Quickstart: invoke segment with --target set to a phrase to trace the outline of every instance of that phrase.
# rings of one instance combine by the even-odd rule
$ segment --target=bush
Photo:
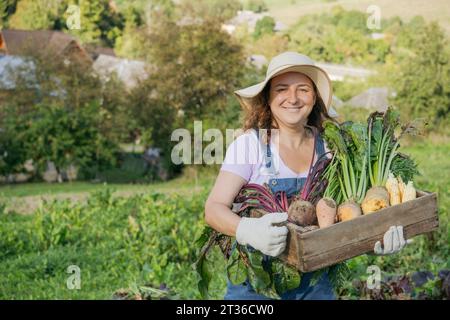
[[[149,166],[147,162],[143,158],[142,154],[132,153],[121,153],[117,158],[117,166],[106,170],[102,170],[98,172],[94,172],[95,178],[103,182],[112,183],[146,183],[158,180],[157,172],[155,172],[155,168]]]
[[[257,13],[261,13],[267,11],[268,11],[268,7],[264,0],[248,0],[247,4],[246,5],[246,9]]]
[[[0,147],[6,151],[7,156],[2,157],[4,163],[3,172],[12,172],[22,169],[21,165],[28,159],[32,159],[38,169],[38,173],[43,173],[46,169],[48,160],[54,162],[59,173],[70,165],[74,165],[80,170],[108,167],[114,164],[115,160],[114,154],[118,147],[115,143],[104,138],[100,133],[98,129],[101,118],[99,114],[99,105],[93,103],[80,110],[69,110],[64,107],[56,105],[37,105],[28,113],[18,116],[13,107],[8,111],[4,120],[7,125],[5,130],[7,134],[1,139]]]
[[[424,117],[435,125],[442,121],[448,121],[447,117],[450,112],[450,89],[448,85],[450,78],[450,47],[443,31],[437,23],[430,23],[416,36],[415,47],[410,48],[410,53],[404,57],[397,57],[398,66],[393,78],[393,86],[398,91],[394,101],[404,113],[414,118],[419,117]]]
[[[275,24],[275,20],[270,16],[266,16],[261,19],[257,21],[253,35],[254,38],[257,39],[264,35],[269,35],[274,33]]]

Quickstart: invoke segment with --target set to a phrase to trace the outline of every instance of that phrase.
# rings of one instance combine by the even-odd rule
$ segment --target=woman
[[[330,119],[329,110],[332,98],[332,89],[331,82],[326,72],[315,64],[309,57],[293,52],[285,52],[273,58],[270,63],[264,81],[255,85],[235,92],[242,106],[247,113],[244,126],[245,133],[237,138],[228,148],[223,165],[205,205],[205,222],[219,232],[234,237],[242,245],[248,245],[268,256],[276,257],[283,252],[286,246],[287,228],[273,225],[287,220],[287,213],[283,212],[266,215],[260,218],[241,218],[230,209],[236,196],[244,185],[248,183],[268,184],[273,192],[281,190],[286,191],[289,196],[299,192],[302,188],[311,165],[327,151],[326,146],[320,135],[313,133],[323,131],[322,122],[326,119]],[[335,299],[334,294],[326,273],[313,287],[309,284],[312,274],[303,275],[300,287],[282,294],[282,299]],[[392,226],[384,235],[384,249],[378,241],[374,248],[375,254],[391,254],[399,251],[406,245],[402,227]],[[256,293],[247,281],[240,285],[232,285],[229,281],[225,299],[269,299]],[[265,135],[263,129],[269,129]]]

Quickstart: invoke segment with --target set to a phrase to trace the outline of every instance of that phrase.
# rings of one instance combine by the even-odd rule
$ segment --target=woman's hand
[[[276,213],[270,213],[258,218],[251,218],[243,217],[240,221],[236,233],[236,241],[242,245],[249,245],[267,255],[275,257],[281,254],[285,250],[288,231],[287,226],[276,226],[273,224],[278,224],[287,221],[288,215],[286,212],[280,212]]]
[[[412,242],[412,240],[405,240],[403,233],[403,226],[391,226],[388,231],[384,234],[383,241],[383,248],[380,241],[376,241],[374,248],[374,253],[377,255],[389,255],[397,253],[403,249],[406,245]]]

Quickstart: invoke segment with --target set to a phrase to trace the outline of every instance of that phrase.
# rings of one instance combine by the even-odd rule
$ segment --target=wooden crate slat
[[[412,225],[436,216],[436,212],[435,195],[428,195],[395,207],[390,207],[368,215],[364,215],[355,219],[341,223],[336,224],[324,229],[316,230],[299,235],[302,245],[300,248],[302,256],[307,256],[315,253],[338,248],[344,244],[357,243],[366,239],[374,235],[384,234],[391,225],[403,225],[405,228]],[[408,233],[406,232],[405,236],[408,237]]]
[[[299,267],[300,247],[300,239],[298,236],[300,228],[296,224],[288,223],[287,225],[289,232],[287,239],[286,248],[287,248],[283,254],[279,256],[279,258],[289,264],[294,266],[298,268]]]
[[[301,257],[299,263],[293,264],[304,272],[317,270],[327,266],[332,265],[369,252],[373,252],[374,243],[382,238],[383,234],[381,234],[365,239],[356,245],[352,243],[330,251],[315,255]],[[438,220],[434,218],[409,226],[404,230],[412,236],[436,230],[438,226]]]
[[[302,272],[314,271],[372,251],[375,242],[382,239],[384,234],[391,225],[404,225],[404,237],[408,239],[416,235],[436,230],[439,224],[438,220],[436,195],[418,191],[418,198],[400,205],[392,207],[342,223],[337,224],[326,228],[303,233],[298,232],[299,229],[288,225],[290,232],[288,239],[288,248],[280,258],[286,263],[295,267]]]

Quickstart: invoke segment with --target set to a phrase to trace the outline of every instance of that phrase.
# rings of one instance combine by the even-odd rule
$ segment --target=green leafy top
[[[400,157],[398,151],[400,145],[399,140],[406,134],[414,135],[419,133],[418,126],[420,122],[414,121],[403,125],[398,136],[396,136],[396,132],[400,127],[400,113],[394,109],[390,107],[384,113],[376,112],[372,113],[368,118],[369,146],[369,157],[370,161],[369,170],[369,177],[372,186],[385,186],[389,173],[395,170],[394,174],[403,176],[412,179],[412,175],[417,174],[417,168],[413,161],[405,155]]]

